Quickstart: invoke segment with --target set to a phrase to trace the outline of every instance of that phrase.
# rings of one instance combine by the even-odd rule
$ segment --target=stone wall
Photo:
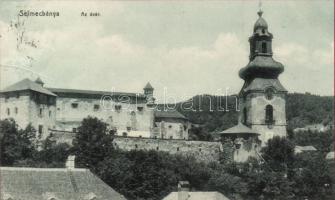
[[[140,138],[118,137],[114,139],[114,144],[116,148],[127,151],[136,149],[143,150],[154,150],[168,152],[172,154],[186,155],[192,155],[196,157],[199,161],[210,162],[214,161],[215,162],[219,161],[222,150],[222,144],[219,142],[194,141],[182,140],[172,140],[160,139]]]
[[[14,92],[9,95],[5,96],[1,96],[0,101],[0,113],[1,119],[9,118],[13,118],[21,129],[24,129],[30,123],[36,130],[38,135],[41,139],[45,139],[48,136],[49,132],[48,130],[55,127],[56,111],[55,105],[46,103],[39,103],[32,98],[33,94],[37,94],[29,91],[21,91],[19,92]],[[44,94],[38,94],[39,95],[44,95],[46,99],[46,96]],[[8,114],[8,108],[10,112],[8,116]],[[54,98],[53,96],[49,98]]]
[[[122,135],[125,133],[129,136],[135,136],[150,137],[150,133],[153,126],[153,110],[143,103],[141,104],[136,104],[116,103],[112,105],[108,105],[108,109],[104,108],[99,98],[79,98],[57,97],[57,129],[63,131],[71,131],[75,128],[77,128],[81,121],[88,116],[97,117],[105,122],[110,125],[110,128],[115,128],[117,131],[117,135]],[[119,105],[118,110],[115,109],[115,105]],[[132,135],[133,132],[136,135]]]

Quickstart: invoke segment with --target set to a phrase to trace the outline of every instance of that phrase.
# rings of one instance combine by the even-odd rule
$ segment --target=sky
[[[248,64],[249,46],[248,39],[252,34],[254,24],[258,17],[259,1],[233,1],[229,0],[211,1],[99,1],[16,1],[0,0],[0,89],[25,78],[35,79],[40,76],[48,87],[133,92],[141,92],[148,81],[155,89],[154,93],[159,102],[176,100],[177,101],[185,100],[197,94],[208,94],[221,95],[238,93],[244,82],[239,78],[238,71]],[[274,59],[285,65],[285,70],[279,77],[280,81],[289,92],[307,92],[320,95],[333,95],[334,27],[334,2],[329,0],[309,1],[268,1],[262,0],[263,15],[269,26],[269,31],[274,35],[273,44]],[[40,16],[18,17],[20,10],[38,12],[60,12],[58,17]],[[99,12],[101,16],[81,16],[82,12]],[[15,27],[19,20],[19,26]]]

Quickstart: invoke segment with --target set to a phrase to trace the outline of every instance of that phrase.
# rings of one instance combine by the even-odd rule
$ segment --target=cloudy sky
[[[1,0],[0,5],[0,44],[1,88],[24,78],[36,79],[39,75],[49,87],[55,87],[100,90],[111,90],[131,92],[141,92],[144,85],[149,81],[154,87],[156,96],[160,101],[166,93],[181,100],[197,94],[213,94],[224,93],[227,87],[229,94],[237,93],[244,82],[238,77],[238,71],[248,63],[249,46],[248,38],[252,33],[253,25],[257,19],[258,1],[161,1],[157,2],[147,1],[97,1],[52,1],[42,2],[34,1],[14,2]],[[263,16],[269,24],[269,31],[274,34],[273,46],[274,58],[284,64],[285,70],[280,79],[283,85],[291,92],[308,92],[321,95],[333,95],[334,12],[333,1],[324,0],[316,1],[263,1],[262,8],[264,12]],[[59,17],[19,17],[20,24],[15,28],[20,10],[29,11],[44,11],[59,12]],[[81,12],[100,12],[100,17],[82,17]],[[23,33],[22,43],[16,39]]]

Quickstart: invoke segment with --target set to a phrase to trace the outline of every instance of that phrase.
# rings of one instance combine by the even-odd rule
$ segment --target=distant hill
[[[178,103],[176,109],[184,115],[189,118],[190,121],[195,124],[199,124],[206,132],[214,132],[224,130],[237,124],[238,114],[236,110],[236,96],[228,96],[228,98],[222,96],[198,95],[186,102]],[[320,96],[307,93],[303,94],[297,93],[289,93],[287,96],[286,109],[288,128],[293,129],[299,127],[303,127],[310,124],[321,123],[328,124],[326,123],[332,122],[333,116],[333,96]],[[218,111],[219,106],[227,111]],[[192,106],[194,111],[187,109]],[[226,109],[228,104],[228,111]]]

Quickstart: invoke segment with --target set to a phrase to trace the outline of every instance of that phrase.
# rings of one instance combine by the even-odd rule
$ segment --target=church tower
[[[272,43],[273,35],[268,30],[268,25],[262,16],[263,12],[260,10],[258,13],[259,17],[254,26],[253,33],[249,39],[250,47],[250,53],[248,65],[239,71],[239,75],[245,82],[239,94],[240,100],[240,111],[239,121],[253,130],[259,133],[259,138],[262,142],[262,146],[264,146],[268,140],[276,136],[286,137],[286,123],[285,100],[287,91],[281,84],[277,77],[284,71],[284,66],[272,58]]]

